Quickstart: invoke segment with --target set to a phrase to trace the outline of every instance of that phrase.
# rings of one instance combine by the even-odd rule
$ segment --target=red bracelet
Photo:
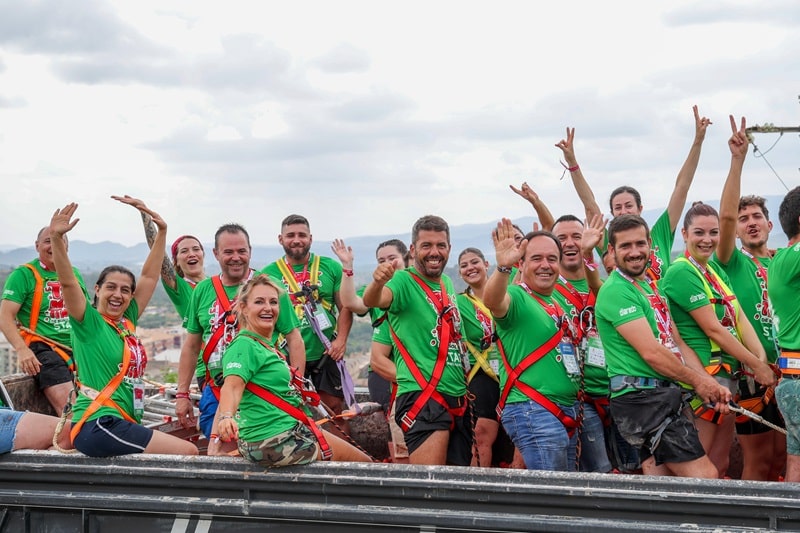
[[[177,399],[190,399],[190,393],[188,392],[176,392],[175,397]]]
[[[354,275],[354,271],[351,269],[343,269],[343,274],[348,277],[353,277]]]
[[[566,169],[570,172],[573,172],[579,170],[579,165],[575,165],[574,167],[569,167]]]

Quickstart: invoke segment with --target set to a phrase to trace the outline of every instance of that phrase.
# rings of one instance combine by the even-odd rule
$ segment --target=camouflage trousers
[[[262,441],[254,442],[238,441],[238,448],[242,456],[248,460],[264,467],[275,467],[306,464],[317,460],[320,449],[317,439],[311,430],[299,421],[293,428]]]

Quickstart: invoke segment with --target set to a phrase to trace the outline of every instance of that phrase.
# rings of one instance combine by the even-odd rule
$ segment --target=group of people
[[[468,288],[459,294],[445,271],[451,252],[449,224],[439,216],[425,215],[412,226],[410,246],[396,239],[379,244],[371,283],[355,287],[353,251],[339,239],[331,247],[338,260],[313,253],[309,220],[298,214],[284,218],[278,239],[286,255],[258,271],[250,267],[251,239],[241,224],[223,224],[215,234],[213,251],[221,274],[206,277],[202,242],[191,234],[178,237],[166,254],[166,222],[137,198],[113,197],[140,211],[150,251],[138,279],[124,267],[110,266],[101,273],[91,297],[68,257],[67,233],[76,226],[76,203],[57,210],[35,241],[40,257],[12,272],[0,302],[0,328],[17,351],[21,370],[33,376],[58,413],[77,391],[66,441],[87,456],[109,456],[136,453],[197,454],[194,444],[141,426],[146,355],[134,329],[160,278],[188,333],[180,356],[175,413],[185,427],[197,427],[209,438],[208,454],[238,453],[263,467],[303,464],[317,460],[370,461],[348,436],[347,416],[359,410],[344,360],[353,314],[370,317],[373,329],[369,385],[372,398],[384,407],[392,427],[393,457],[415,464],[492,466],[497,439],[510,440],[513,467],[559,471],[623,472],[715,478],[725,476],[735,433],[743,451],[745,480],[800,480],[800,313],[794,301],[800,279],[800,187],[788,192],[780,207],[779,218],[790,245],[776,252],[767,243],[772,224],[763,198],[740,195],[742,170],[748,147],[744,118],[738,126],[731,116],[730,170],[722,191],[719,211],[697,201],[681,221],[685,251],[674,260],[671,251],[710,122],[694,108],[695,134],[666,209],[651,228],[642,217],[642,200],[634,187],[618,187],[609,198],[612,220],[607,223],[575,156],[573,128],[557,145],[586,213],[554,216],[527,183],[511,190],[531,203],[540,223],[527,233],[504,217],[493,232],[494,270],[481,249],[467,248],[458,254],[458,272]],[[34,413],[2,413],[0,450],[50,446],[23,422]],[[201,394],[197,418],[191,396],[193,377]],[[314,415],[339,422],[323,430]],[[609,276],[601,280],[599,260]]]

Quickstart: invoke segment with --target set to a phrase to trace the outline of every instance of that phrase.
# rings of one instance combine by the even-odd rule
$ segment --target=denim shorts
[[[570,438],[566,428],[558,418],[536,402],[528,401],[508,404],[504,407],[501,418],[503,426],[524,459],[528,470],[575,471],[577,432]],[[574,406],[558,406],[567,416],[575,417]]]
[[[202,390],[200,399],[198,404],[199,412],[199,427],[202,433],[207,437],[211,435],[213,426],[213,422],[218,408],[219,402],[213,393],[212,386],[205,386]]]
[[[16,429],[19,422],[25,412],[16,411],[6,408],[0,408],[0,454],[7,453],[13,450],[16,436]]]

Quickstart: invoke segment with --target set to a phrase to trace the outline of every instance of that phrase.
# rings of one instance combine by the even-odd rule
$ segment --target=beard
[[[448,257],[442,256],[438,256],[441,260],[438,267],[430,266],[424,259],[417,256],[414,261],[416,269],[425,276],[432,279],[437,279],[441,276],[445,269]]]
[[[624,273],[633,278],[641,276],[647,269],[649,262],[649,256],[646,256],[640,267],[630,267],[626,261],[620,261],[619,257],[615,255],[615,260],[617,267]]]
[[[284,247],[285,255],[294,261],[301,261],[305,259],[308,255],[310,251],[310,245],[303,247],[296,247],[292,248],[288,247]]]

